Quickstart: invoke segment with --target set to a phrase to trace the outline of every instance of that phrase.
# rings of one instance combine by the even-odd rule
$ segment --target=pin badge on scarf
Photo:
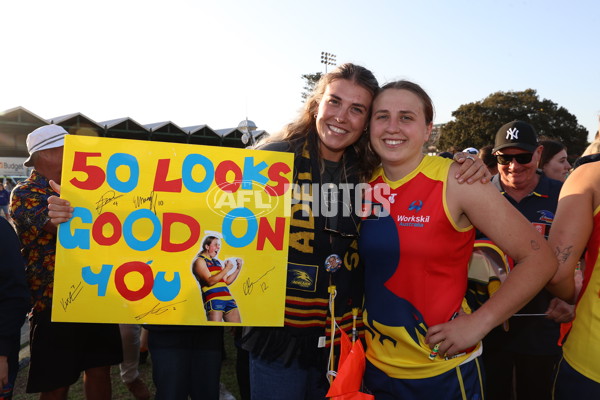
[[[324,265],[327,272],[333,273],[337,271],[341,266],[342,265],[342,261],[338,254],[332,254],[327,257],[326,258],[325,263]]]

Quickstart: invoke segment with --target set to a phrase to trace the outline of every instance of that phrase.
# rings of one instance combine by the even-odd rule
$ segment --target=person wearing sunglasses
[[[508,321],[508,333],[501,327],[497,327],[488,334],[484,340],[485,351],[483,356],[486,375],[488,399],[511,399],[514,387],[518,398],[550,399],[554,369],[561,357],[561,347],[557,345],[560,334],[560,323],[570,321],[573,317],[573,307],[558,298],[554,298],[547,290],[542,290],[539,294]],[[562,182],[547,178],[537,167],[543,150],[533,126],[523,121],[512,121],[502,126],[497,132],[492,153],[495,157],[498,165],[498,174],[492,178],[492,182],[510,203],[526,217],[542,235],[547,238],[554,218]]]

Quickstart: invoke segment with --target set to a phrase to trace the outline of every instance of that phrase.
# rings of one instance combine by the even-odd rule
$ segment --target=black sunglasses
[[[513,161],[513,160],[520,164],[527,164],[532,161],[533,153],[522,153],[520,154],[516,154],[512,155],[508,154],[499,154],[495,155],[498,164],[503,165],[507,165]]]

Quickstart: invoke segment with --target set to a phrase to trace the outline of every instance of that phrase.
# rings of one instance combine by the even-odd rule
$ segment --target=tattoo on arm
[[[535,240],[531,240],[531,248],[536,251],[540,249],[540,244]]]
[[[560,247],[556,247],[555,253],[559,264],[562,264],[566,262],[571,255],[572,253],[572,247],[574,246],[568,246],[562,249]]]

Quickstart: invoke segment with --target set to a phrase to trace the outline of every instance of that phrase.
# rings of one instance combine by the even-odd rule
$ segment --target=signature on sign
[[[64,298],[60,300],[61,306],[62,306],[64,311],[66,311],[69,305],[73,303],[77,298],[83,289],[81,280],[77,285],[72,285],[70,286],[70,290],[66,298]]]
[[[175,304],[176,305],[184,302],[188,300],[182,300],[182,301],[161,305],[161,303],[160,302],[153,306],[149,311],[139,315],[135,316],[135,320],[139,320],[149,315],[160,315],[171,310],[176,310]]]
[[[245,295],[248,295],[252,293],[254,289],[254,285],[260,283],[260,287],[263,293],[269,288],[269,287],[266,281],[262,281],[269,273],[275,269],[275,267],[273,267],[267,271],[257,279],[253,281],[249,278],[244,282],[243,286],[243,290]]]

